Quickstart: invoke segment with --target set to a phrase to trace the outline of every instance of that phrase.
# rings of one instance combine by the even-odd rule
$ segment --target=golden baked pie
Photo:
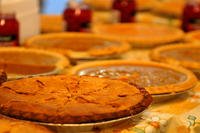
[[[147,23],[163,24],[176,27],[180,28],[182,22],[181,20],[177,18],[169,17],[161,16],[161,15],[150,12],[140,12],[136,14],[135,18],[136,22]]]
[[[197,74],[198,77],[200,77],[200,45],[196,44],[189,43],[187,44],[183,44],[171,45],[167,46],[159,47],[153,50],[151,56],[152,59],[158,61],[172,64],[173,65],[180,65],[190,69]]]
[[[37,50],[21,48],[11,47],[1,47],[0,50],[0,69],[2,69],[8,74],[8,78],[10,79],[22,77],[26,76],[41,75],[59,74],[65,67],[69,66],[69,61],[63,56],[59,54],[51,52],[49,52],[41,50]]]
[[[129,24],[104,24],[96,25],[93,27],[93,31],[98,34],[100,34],[109,35],[117,38],[121,37],[120,38],[130,43],[134,47],[151,47],[164,44],[178,41],[182,39],[184,34],[183,33],[180,29],[164,25],[155,24],[151,23],[131,23]]]
[[[168,93],[181,92],[187,90],[196,85],[197,81],[196,77],[193,74],[193,73],[183,68],[169,66],[169,65],[159,63],[151,62],[132,61],[118,60],[115,60],[111,61],[105,61],[93,62],[79,65],[73,68],[69,71],[70,74],[83,75],[95,76],[114,79],[119,79],[128,83],[136,85],[140,87],[144,87],[150,94],[164,94]]]
[[[186,0],[157,0],[152,7],[152,11],[158,14],[167,16],[178,17],[180,18],[182,15],[183,10]]]
[[[136,5],[137,10],[147,10],[152,9],[153,6],[154,8],[154,5],[157,0],[135,0],[137,5],[137,7]]]
[[[0,87],[0,112],[5,115],[11,116],[17,118],[34,121],[49,123],[72,123],[82,123],[97,122],[119,118],[137,114],[144,110],[149,106],[152,101],[152,98],[148,92],[141,88],[138,88],[122,81],[85,76],[62,76],[48,76],[29,78],[19,80],[4,82]]]
[[[126,51],[130,48],[128,44],[117,39],[114,39],[100,35],[96,35],[87,33],[55,33],[53,34],[48,34],[36,36],[31,38],[26,42],[26,46],[28,47],[44,49],[48,49],[49,50],[58,52],[67,56],[72,59],[85,59],[102,58],[115,57],[122,53]]]
[[[53,133],[53,132],[49,130],[44,127],[37,125],[33,123],[22,121],[10,118],[0,115],[0,133]]]
[[[2,70],[0,68],[0,85],[4,82],[8,81],[7,80],[7,76],[6,73]]]
[[[41,28],[41,32],[44,33],[60,32],[64,31],[63,30],[64,21],[63,20],[62,15],[48,15],[50,14],[46,15],[42,14],[41,16],[40,14],[40,21],[41,25],[40,23]]]
[[[94,0],[96,1],[92,0],[84,0],[85,3],[93,8],[97,10],[102,10],[100,11],[105,10],[111,10],[112,8],[112,4],[114,0]],[[136,2],[137,7],[136,5],[137,10],[146,10],[151,9],[152,5],[154,5],[154,3],[158,0],[135,0]]]
[[[199,43],[200,41],[200,30],[195,30],[197,31],[192,31],[187,33],[185,39],[185,40],[190,42]]]
[[[112,8],[112,4],[114,0],[94,0],[96,1],[92,0],[83,0],[86,4],[97,10],[111,10]]]

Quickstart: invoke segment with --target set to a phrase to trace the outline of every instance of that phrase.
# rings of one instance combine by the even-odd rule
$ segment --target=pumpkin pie
[[[2,83],[7,81],[7,77],[6,73],[2,70],[0,70],[0,84],[2,84]]]
[[[161,24],[167,25],[179,28],[180,27],[182,22],[181,20],[177,18],[169,17],[161,16],[161,15],[150,12],[140,12],[136,14],[135,18],[136,22],[146,23],[150,23]]]
[[[151,58],[154,60],[167,63],[174,65],[180,65],[185,67],[191,70],[196,73],[199,78],[200,72],[200,45],[196,44],[193,44],[189,43],[187,44],[181,44],[165,46],[159,47],[153,50],[151,54]]]
[[[168,17],[174,17],[181,18],[183,10],[186,0],[161,0],[163,1],[159,0],[156,0],[154,3],[153,7],[152,5],[152,12],[162,15],[164,15]]]
[[[51,34],[39,35],[31,38],[26,42],[26,46],[29,47],[35,48],[46,49],[51,51],[55,51],[69,57],[69,58],[73,60],[84,59],[109,58],[113,58],[126,51],[130,49],[129,44],[128,44],[117,39],[112,38],[103,36],[101,35],[97,35],[86,33],[53,33],[55,34]]]
[[[96,77],[82,76],[69,76],[62,75],[58,76],[46,76],[22,79],[5,82],[0,86],[0,113],[17,118],[34,121],[49,123],[63,123],[67,124],[97,122],[119,118],[137,114],[141,112],[147,108],[152,101],[152,97],[145,89],[136,87],[129,84],[121,81],[101,78]]]
[[[129,24],[104,24],[94,25],[93,29],[94,33],[100,34],[109,35],[113,37],[119,38],[120,37],[121,39],[126,41],[130,43],[134,47],[153,47],[155,46],[173,42],[179,41],[183,38],[184,32],[177,28],[159,24],[147,23],[131,23]]]
[[[112,5],[114,0],[94,0],[96,1],[92,0],[84,0],[85,3],[93,8],[97,10],[102,10],[100,11],[105,10],[110,10],[112,9]],[[137,5],[137,10],[146,10],[151,9],[152,5],[154,5],[154,3],[158,0],[135,0]]]
[[[187,33],[185,39],[186,41],[190,42],[199,43],[200,41],[200,30],[195,30],[197,31],[192,31]]]
[[[156,0],[135,0],[137,5],[136,9],[137,7],[137,10],[142,11],[152,9],[152,8],[156,1],[157,3],[157,0]]]
[[[51,15],[43,14],[41,15],[40,16],[40,28],[42,33],[50,33],[57,32],[61,32],[65,29],[63,29],[64,22],[62,16],[63,15]]]
[[[83,64],[73,67],[69,72],[69,74],[82,75],[96,76],[101,77],[115,79],[119,79],[128,83],[136,85],[140,87],[144,87],[150,94],[166,94],[185,91],[195,86],[197,82],[197,80],[193,73],[183,68],[170,66],[165,64],[158,63],[152,62],[145,62],[118,60],[113,60],[111,61],[105,61],[93,62],[85,64]]]
[[[33,123],[23,121],[10,118],[0,115],[0,125],[1,125],[0,129],[0,133],[53,133],[53,132],[49,130],[44,127],[37,125]]]
[[[85,3],[93,8],[97,10],[111,10],[112,8],[112,4],[114,0],[95,0],[97,1],[91,0],[83,0],[84,2]]]
[[[69,61],[63,56],[59,54],[51,52],[49,52],[41,50],[36,50],[23,48],[7,47],[1,47],[0,50],[0,69],[3,69],[7,74],[9,79],[21,78],[24,77],[36,75],[46,75],[57,74],[61,72],[65,67],[69,66]]]

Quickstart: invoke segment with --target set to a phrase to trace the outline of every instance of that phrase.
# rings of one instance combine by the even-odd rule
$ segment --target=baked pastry
[[[180,29],[164,25],[155,24],[151,23],[134,23],[130,24],[108,24],[94,25],[93,28],[94,33],[108,35],[118,38],[120,37],[121,39],[126,41],[130,43],[134,47],[153,47],[155,46],[164,44],[178,41],[182,39],[184,34]]]
[[[119,118],[137,114],[144,110],[149,106],[152,101],[152,99],[149,93],[143,89],[133,86],[121,81],[93,77],[81,76],[83,77],[75,76],[44,76],[42,77],[37,77],[11,81],[3,83],[0,87],[0,113],[17,118],[48,123],[72,123],[80,123],[97,122]]]
[[[156,1],[157,3],[157,0],[135,0],[137,5],[137,7],[136,5],[137,10],[141,11],[146,10],[152,9],[152,7],[154,7]]]
[[[153,50],[151,54],[151,58],[154,60],[167,63],[174,65],[180,65],[190,69],[191,70],[196,73],[199,78],[200,76],[200,45],[196,44],[189,43],[187,44],[183,44],[171,45],[167,46],[159,47]]]
[[[84,75],[95,76],[114,79],[119,79],[128,83],[136,85],[140,87],[144,87],[150,94],[166,94],[178,92],[181,92],[189,89],[196,85],[197,81],[196,77],[193,74],[193,73],[183,68],[178,67],[174,67],[164,64],[152,62],[148,62],[119,60],[114,60],[112,61],[105,61],[93,62],[85,64],[83,64],[73,67],[69,72],[69,74]]]
[[[83,0],[86,4],[97,10],[111,10],[112,8],[112,4],[114,0],[94,0],[96,1],[92,0]]]
[[[37,50],[21,48],[11,47],[1,47],[0,50],[0,69],[3,69],[7,74],[9,79],[21,78],[22,77],[37,75],[44,75],[57,74],[61,72],[65,67],[69,66],[69,61],[63,56],[59,54],[45,51],[41,50]]]
[[[161,15],[150,12],[140,12],[136,14],[135,18],[136,22],[147,23],[163,24],[176,27],[179,28],[180,28],[182,21],[180,19],[171,17],[161,16]]]
[[[152,5],[152,11],[155,13],[159,14],[163,16],[164,14],[167,17],[172,17],[181,18],[183,10],[186,0],[175,0],[177,1],[171,0],[165,0],[159,1],[161,0],[157,0],[154,3],[153,7]]]
[[[97,35],[86,33],[55,33],[53,34],[48,34],[36,36],[31,38],[27,41],[25,46],[34,48],[47,49],[53,51],[55,51],[69,57],[69,58],[73,60],[84,59],[105,58],[113,58],[126,51],[130,49],[129,44],[126,43],[113,38],[107,37],[101,35]]]
[[[194,31],[188,32],[185,37],[185,39],[187,42],[191,42],[198,43],[200,42],[200,30],[196,30]]]
[[[0,70],[0,84],[2,84],[2,83],[7,81],[7,77],[6,73],[2,70]]]
[[[10,118],[0,115],[0,125],[1,125],[0,129],[0,133],[53,133],[53,132],[44,127],[37,125],[33,123],[22,121]]]
[[[62,16],[63,15],[48,15],[50,14],[46,15],[42,14],[41,16],[40,14],[40,25],[41,29],[40,27],[42,33],[49,33],[56,32],[60,32],[64,31],[63,27],[64,23]]]
[[[112,9],[112,5],[114,0],[94,0],[96,1],[92,0],[83,0],[86,4],[97,10],[110,10]],[[152,5],[155,5],[153,4],[157,1],[155,0],[136,0],[136,3],[137,7],[136,5],[137,10],[146,10],[151,9]]]

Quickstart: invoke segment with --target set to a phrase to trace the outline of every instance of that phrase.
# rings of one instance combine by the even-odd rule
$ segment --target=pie
[[[151,8],[155,6],[153,6],[157,0],[136,0],[137,8],[137,10],[141,11],[146,10],[153,9]]]
[[[174,65],[180,65],[190,69],[191,70],[196,73],[199,78],[200,76],[200,45],[196,44],[188,43],[184,44],[181,44],[165,46],[157,48],[152,51],[151,58],[154,60],[167,63]]]
[[[122,39],[130,43],[134,47],[151,47],[168,43],[179,41],[183,38],[184,32],[177,28],[164,25],[155,24],[151,23],[131,23],[129,24],[104,24],[94,25],[93,30],[94,33],[108,35],[118,38],[120,37]]]
[[[161,15],[150,12],[140,12],[136,14],[135,18],[136,22],[147,23],[163,24],[171,26],[178,27],[178,29],[181,25],[182,21],[180,19],[176,18],[161,16]]]
[[[40,16],[40,26],[41,24],[40,28],[42,33],[49,33],[58,32],[62,32],[63,30],[63,26],[64,24],[63,19],[61,15],[51,15],[43,14],[41,15]]]
[[[0,70],[0,85],[4,82],[8,81],[7,80],[7,76],[6,73],[2,70]]]
[[[53,33],[55,34],[51,34],[39,35],[31,38],[26,42],[26,46],[29,47],[35,48],[46,49],[57,52],[63,54],[71,59],[82,59],[103,58],[113,58],[126,51],[130,49],[129,44],[126,43],[113,38],[107,37],[101,35],[97,35],[86,33]]]
[[[152,11],[155,13],[162,15],[164,15],[168,17],[172,17],[181,18],[182,14],[185,4],[186,0],[161,0],[163,1],[157,0],[152,7]]]
[[[92,0],[84,0],[85,3],[95,9],[100,11],[105,10],[103,11],[107,10],[108,11],[112,9],[112,4],[114,0],[94,0],[96,1]],[[152,5],[154,5],[154,4],[156,0],[136,0],[137,10],[146,10],[151,9]]]
[[[8,78],[10,79],[22,77],[27,76],[40,75],[44,75],[57,74],[61,72],[65,67],[69,66],[69,61],[63,56],[59,54],[45,51],[41,50],[37,50],[21,48],[13,47],[1,47],[0,50],[0,69],[2,69],[8,74]]]
[[[193,74],[193,73],[183,68],[178,67],[174,67],[164,64],[152,62],[133,61],[117,60],[113,60],[111,61],[102,61],[87,63],[88,64],[83,64],[73,67],[69,72],[69,74],[82,75],[96,76],[101,77],[115,79],[119,79],[123,81],[127,82],[130,84],[136,85],[140,87],[144,87],[150,94],[166,94],[185,91],[191,88],[196,85],[197,81],[196,77]]]
[[[186,35],[185,40],[191,42],[195,42],[199,43],[200,41],[200,30],[196,30],[194,31],[188,32]]]
[[[5,82],[0,86],[0,113],[9,116],[16,118],[34,121],[49,123],[54,123],[67,124],[97,122],[115,119],[128,116],[137,114],[141,112],[147,108],[152,101],[152,97],[145,89],[136,87],[124,82],[116,80],[106,79],[96,77],[82,76],[48,76],[29,78]]]
[[[44,127],[28,122],[18,120],[10,118],[0,115],[0,125],[1,125],[0,129],[0,133],[54,133]]]
[[[112,8],[112,4],[114,0],[94,0],[96,1],[92,0],[83,0],[84,2],[85,3],[93,8],[97,10],[111,10]]]

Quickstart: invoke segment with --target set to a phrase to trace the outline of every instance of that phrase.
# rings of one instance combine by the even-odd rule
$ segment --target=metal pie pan
[[[89,123],[75,124],[56,124],[50,123],[34,122],[37,124],[48,127],[50,129],[57,132],[58,133],[63,133],[84,132],[95,131],[111,127],[119,125],[126,122],[128,123],[131,122],[133,124],[135,124],[139,122],[141,118],[142,114],[142,112],[138,114],[137,115],[129,116],[121,118],[105,121],[93,123]]]
[[[154,104],[155,103],[162,102],[176,98],[183,96],[186,96],[188,93],[192,88],[191,88],[189,89],[188,89],[184,91],[176,92],[172,93],[160,94],[154,94],[152,95],[153,99]]]

